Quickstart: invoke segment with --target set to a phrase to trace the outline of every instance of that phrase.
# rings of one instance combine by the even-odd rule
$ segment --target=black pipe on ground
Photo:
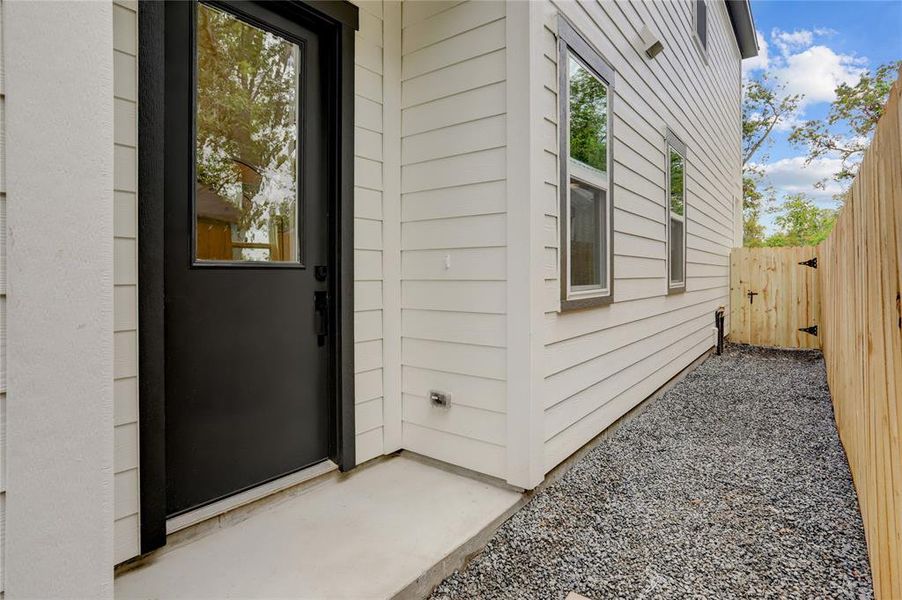
[[[724,341],[724,323],[725,319],[724,312],[724,308],[720,307],[715,312],[715,325],[717,329],[717,341],[716,354],[721,355],[723,351]]]

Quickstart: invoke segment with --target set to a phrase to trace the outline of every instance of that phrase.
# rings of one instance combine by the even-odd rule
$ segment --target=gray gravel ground
[[[820,352],[771,350],[731,345],[720,358],[714,355],[636,418],[625,424],[577,463],[562,479],[544,490],[500,528],[482,553],[436,588],[433,599],[513,598],[562,599],[572,590],[590,598],[735,598],[739,597],[868,598],[873,596],[862,524],[846,460],[836,431]]]

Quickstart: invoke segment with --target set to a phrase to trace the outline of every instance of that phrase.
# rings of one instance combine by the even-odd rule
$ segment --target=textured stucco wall
[[[4,3],[7,130],[8,164],[8,364],[6,597],[111,597],[113,541],[113,91],[112,4],[10,1]]]

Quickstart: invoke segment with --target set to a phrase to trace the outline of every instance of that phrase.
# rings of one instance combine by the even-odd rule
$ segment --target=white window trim
[[[686,145],[668,129],[665,139],[665,162],[666,194],[665,198],[666,216],[666,277],[668,294],[681,292],[686,290],[687,270],[688,210],[687,194],[688,172],[688,158]],[[672,212],[671,207],[670,151],[676,152],[683,160],[683,214],[679,215]],[[682,233],[682,280],[676,281],[671,280],[671,246],[674,242],[671,237],[671,219],[683,222]]]
[[[560,16],[558,26],[558,79],[560,131],[559,146],[560,183],[560,244],[561,310],[584,308],[611,303],[613,297],[613,216],[612,173],[613,137],[612,133],[613,113],[614,71],[601,55],[580,36],[569,22]],[[607,87],[607,142],[608,146],[606,171],[600,171],[569,158],[569,55],[574,56],[588,71]],[[605,223],[605,254],[602,259],[606,262],[606,280],[603,286],[570,286],[570,246],[569,242],[570,210],[570,182],[572,178],[604,191],[606,216]]]

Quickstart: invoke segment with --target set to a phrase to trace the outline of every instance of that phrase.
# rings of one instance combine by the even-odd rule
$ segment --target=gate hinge
[[[801,328],[797,331],[808,333],[812,335],[817,336],[818,334],[818,327],[819,326],[815,325],[809,327]]]
[[[818,267],[818,262],[817,257],[814,257],[806,261],[804,261],[797,263],[800,265],[811,267],[815,269],[819,268]]]

